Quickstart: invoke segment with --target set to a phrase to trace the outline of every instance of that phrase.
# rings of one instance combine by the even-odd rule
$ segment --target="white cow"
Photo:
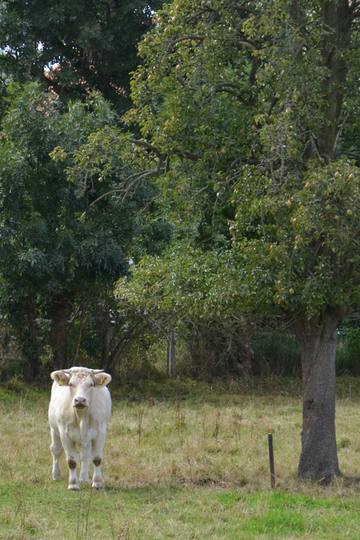
[[[94,471],[92,481],[92,487],[98,489],[103,488],[103,484],[101,470],[102,454],[105,442],[107,425],[111,414],[111,398],[107,386],[111,380],[111,376],[101,370],[93,370],[83,367],[74,367],[70,369],[51,372],[51,377],[54,381],[52,387],[51,398],[49,408],[49,421],[51,429],[52,444],[50,448],[53,456],[53,479],[58,480],[61,476],[60,457],[64,449],[65,450],[69,472],[69,490],[79,490],[79,485],[76,470],[79,459],[75,444],[79,447],[81,455],[81,463],[80,482],[89,482],[89,464],[91,459],[94,466]]]

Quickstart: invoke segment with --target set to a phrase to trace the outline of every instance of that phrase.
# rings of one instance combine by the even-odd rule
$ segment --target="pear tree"
[[[164,6],[156,15],[155,27],[138,46],[143,63],[134,74],[132,84],[133,108],[125,117],[129,126],[138,125],[142,137],[133,143],[147,145],[147,163],[157,163],[156,177],[170,208],[178,209],[172,215],[186,242],[217,253],[231,251],[236,271],[201,289],[204,299],[217,290],[220,305],[226,299],[237,309],[270,313],[284,313],[301,346],[303,378],[303,416],[302,447],[298,470],[299,477],[327,479],[340,474],[335,436],[335,357],[339,323],[357,310],[360,278],[359,177],[360,152],[358,134],[360,125],[359,76],[359,1],[331,0],[243,2],[226,1],[194,2],[180,0]],[[158,272],[159,283],[171,285],[170,274]],[[173,289],[173,298],[180,302],[182,297]]]

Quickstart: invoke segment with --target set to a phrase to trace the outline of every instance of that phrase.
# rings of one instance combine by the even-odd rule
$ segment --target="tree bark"
[[[29,371],[28,375],[34,380],[39,375],[40,359],[39,342],[37,336],[37,331],[35,317],[36,319],[36,307],[34,299],[32,296],[22,297],[21,303],[24,316],[24,326],[21,330],[22,352],[24,356],[28,361]]]
[[[176,361],[175,338],[175,333],[174,326],[170,323],[168,327],[167,348],[167,376],[170,378],[176,378]]]
[[[53,300],[50,309],[50,334],[51,356],[51,367],[55,370],[67,367],[67,323],[73,309],[73,303],[76,295],[72,292],[63,292],[57,294]]]
[[[322,0],[320,3],[322,15],[323,32],[320,47],[323,66],[327,68],[327,76],[323,82],[323,94],[326,104],[326,116],[316,135],[316,146],[309,140],[304,153],[306,159],[317,159],[320,154],[327,164],[336,158],[336,144],[341,126],[339,120],[341,114],[344,97],[344,87],[348,72],[348,65],[346,52],[350,46],[354,17],[355,19],[358,7],[347,0]],[[310,36],[306,30],[305,17],[301,14],[307,11],[301,9],[302,1],[295,0],[291,2],[290,11],[293,23],[304,39],[308,47],[312,47]]]
[[[346,60],[346,55],[351,39],[351,31],[354,14],[353,9],[349,4],[348,0],[340,0],[333,2],[326,0],[322,2],[322,13],[325,32],[323,41],[322,52],[324,63],[329,73],[328,77],[324,82],[324,93],[327,97],[328,108],[327,106],[326,122],[321,131],[318,142],[320,154],[324,157],[326,162],[332,161],[335,157],[336,143],[340,127],[339,120],[341,114],[344,95],[344,86],[348,71],[348,64]]]
[[[112,337],[112,328],[109,320],[104,336],[104,341],[102,355],[101,366],[106,372],[109,368],[110,348]]]
[[[335,427],[335,362],[337,342],[337,328],[341,318],[333,314],[324,314],[317,320],[307,320],[303,317],[299,317],[295,320],[294,331],[301,347],[303,388],[303,428],[301,436],[302,447],[298,469],[298,476],[304,478],[328,479],[332,477],[341,475],[338,462]]]

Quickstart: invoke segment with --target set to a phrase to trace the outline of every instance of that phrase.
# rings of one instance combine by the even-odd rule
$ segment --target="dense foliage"
[[[261,4],[223,2],[203,5],[178,2],[164,7],[158,15],[156,27],[138,47],[144,62],[134,75],[132,84],[134,107],[127,115],[128,122],[139,122],[152,160],[157,161],[160,185],[173,206],[166,207],[186,241],[203,247],[228,248],[229,228],[238,257],[235,274],[227,263],[223,264],[224,255],[199,254],[194,265],[199,266],[199,257],[208,258],[214,273],[220,275],[218,290],[224,282],[223,275],[227,272],[228,303],[241,294],[240,307],[272,310],[275,304],[289,313],[305,313],[308,318],[316,317],[331,305],[341,309],[340,319],[357,304],[359,175],[354,159],[360,154],[355,134],[358,121],[359,96],[357,88],[358,56],[353,52],[357,50],[356,3],[341,10],[345,30],[337,26],[333,34],[324,30],[322,24],[331,23],[334,13],[327,2],[306,5],[284,2]],[[210,283],[204,287],[190,287],[195,292],[190,303],[182,305],[183,310],[205,310],[214,294]],[[195,276],[185,260],[192,255],[182,248],[172,256],[178,278],[181,272],[187,274],[190,281]],[[158,287],[172,287],[172,276],[166,269],[166,262],[144,260],[144,271],[151,275],[153,266],[164,265]],[[164,295],[164,301],[176,311],[182,288],[176,283],[172,294]],[[146,293],[155,295],[156,267]],[[314,23],[323,8],[324,23]],[[215,295],[220,306],[224,293]],[[233,252],[224,258],[235,260]],[[205,270],[201,279],[206,281],[208,274]],[[200,305],[196,298],[206,298]],[[139,277],[139,288],[145,280]]]
[[[39,366],[39,353],[34,319],[41,317],[50,319],[50,341],[53,351],[52,365],[66,363],[65,337],[67,321],[78,297],[103,287],[108,288],[128,267],[127,259],[129,247],[142,233],[142,215],[138,212],[152,196],[150,187],[145,185],[121,204],[114,198],[101,196],[112,187],[121,185],[121,174],[113,174],[103,183],[100,175],[87,177],[87,183],[69,182],[65,168],[76,161],[76,150],[93,133],[115,123],[116,118],[108,104],[99,96],[93,94],[85,104],[77,102],[64,109],[54,94],[41,92],[36,85],[29,85],[22,90],[15,86],[9,93],[9,103],[2,124],[2,136],[0,142],[0,176],[1,196],[0,203],[2,218],[0,229],[0,251],[2,278],[2,307],[10,318],[11,324],[16,326],[24,343],[24,351],[36,372]],[[62,149],[59,157],[60,144]]]

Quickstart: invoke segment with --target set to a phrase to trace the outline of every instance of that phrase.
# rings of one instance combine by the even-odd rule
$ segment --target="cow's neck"
[[[79,425],[88,425],[89,423],[90,416],[88,407],[87,407],[83,409],[78,409],[74,408],[75,415],[79,423]]]
[[[90,422],[90,418],[89,409],[88,407],[84,409],[75,409],[75,414],[78,422],[82,444],[86,444],[87,442],[86,440],[89,433]]]

